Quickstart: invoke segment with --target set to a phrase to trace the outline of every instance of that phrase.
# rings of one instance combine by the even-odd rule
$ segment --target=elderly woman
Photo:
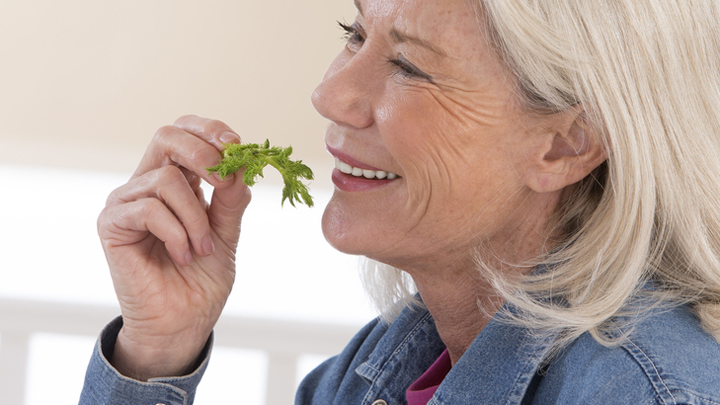
[[[316,109],[332,122],[325,137],[328,151],[337,159],[338,169],[331,174],[336,189],[322,219],[325,237],[337,250],[369,257],[368,288],[377,295],[384,315],[361,330],[342,353],[314,370],[300,386],[296,404],[720,404],[720,129],[720,2],[713,0],[434,0],[356,0],[357,20],[346,26],[347,42],[312,97]],[[112,194],[98,224],[123,315],[105,329],[91,361],[81,404],[189,404],[207,362],[211,332],[233,285],[240,220],[251,195],[241,181],[208,176],[205,168],[218,162],[224,142],[240,142],[237,134],[220,122],[189,116],[158,132],[132,179]],[[202,177],[215,187],[211,203],[206,203],[198,187]],[[366,176],[354,176],[352,168],[364,169]]]

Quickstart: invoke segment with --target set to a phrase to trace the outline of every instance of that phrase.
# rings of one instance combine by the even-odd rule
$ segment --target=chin
[[[325,238],[330,245],[337,250],[343,253],[354,255],[363,255],[361,244],[355,236],[359,229],[353,222],[349,215],[345,214],[345,212],[337,207],[331,200],[325,209],[322,219],[322,231]]]
[[[363,210],[353,209],[343,202],[333,197],[326,207],[322,219],[322,229],[324,237],[332,247],[343,253],[352,255],[371,256],[383,247],[388,245],[387,236],[387,230],[384,226],[388,224],[387,218],[383,218],[376,210]]]
[[[345,254],[364,256],[383,262],[392,258],[407,246],[407,233],[401,231],[408,226],[404,220],[408,217],[401,200],[396,196],[388,196],[378,192],[362,192],[352,193],[336,190],[329,202],[325,208],[322,219],[322,229],[324,237],[333,248]]]

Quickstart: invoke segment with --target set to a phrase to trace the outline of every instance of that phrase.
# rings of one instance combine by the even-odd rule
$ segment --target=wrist
[[[178,334],[170,336],[149,336],[140,334],[126,327],[122,327],[117,337],[112,355],[108,360],[122,375],[141,381],[146,381],[153,378],[182,376],[192,373],[207,355],[208,343],[211,331],[200,334]]]

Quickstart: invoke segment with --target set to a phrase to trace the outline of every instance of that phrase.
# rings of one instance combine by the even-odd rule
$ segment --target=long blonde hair
[[[720,342],[720,29],[720,2],[716,0],[475,0],[480,21],[488,40],[516,79],[518,96],[530,112],[555,112],[582,106],[590,126],[608,153],[608,160],[580,183],[567,189],[552,226],[563,230],[565,238],[535,264],[545,264],[548,269],[517,282],[506,281],[499,270],[479,264],[479,268],[503,297],[521,311],[518,320],[531,329],[559,334],[558,348],[587,332],[606,345],[614,343],[603,332],[636,296],[645,296],[655,303],[687,303],[693,307],[704,328]],[[399,270],[379,267],[372,262],[367,274],[374,274],[374,285],[385,285],[383,311],[388,320],[403,306],[412,302],[412,288]],[[396,298],[387,303],[388,292]]]

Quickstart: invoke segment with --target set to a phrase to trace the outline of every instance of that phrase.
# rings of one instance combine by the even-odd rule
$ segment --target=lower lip
[[[375,179],[369,179],[362,177],[357,177],[343,173],[339,169],[335,168],[332,172],[332,180],[335,186],[340,190],[350,192],[359,192],[377,189],[397,180],[399,179],[388,180],[386,179],[381,180]]]

